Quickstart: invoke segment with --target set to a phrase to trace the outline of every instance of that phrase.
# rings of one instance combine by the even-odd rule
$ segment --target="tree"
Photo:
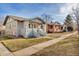
[[[77,8],[72,8],[73,13],[72,16],[75,20],[77,24],[77,30],[79,35],[79,4],[75,7]]]
[[[74,24],[73,19],[70,14],[68,14],[65,19],[64,23],[64,27],[63,31],[72,31],[76,29],[76,28]]]
[[[49,21],[53,20],[52,16],[44,13],[44,14],[41,15],[45,22],[51,22]]]
[[[73,27],[73,21],[72,17],[68,14],[65,20],[64,24],[67,26]]]

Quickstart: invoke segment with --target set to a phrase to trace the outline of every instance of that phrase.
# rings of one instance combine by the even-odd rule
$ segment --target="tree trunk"
[[[77,20],[77,26],[78,36],[79,34],[79,20]]]
[[[78,31],[77,29],[78,32],[78,36],[79,34],[79,23],[78,26]]]

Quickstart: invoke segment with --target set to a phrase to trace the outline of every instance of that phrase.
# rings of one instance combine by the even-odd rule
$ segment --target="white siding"
[[[12,35],[16,35],[17,33],[16,29],[17,31],[17,25],[16,20],[15,22],[12,18],[8,18],[7,22],[5,28],[6,26],[6,32],[5,30],[6,34]]]
[[[15,36],[21,35],[24,36],[26,38],[32,29],[32,28],[29,28],[29,21],[20,22],[20,21],[14,20],[12,18],[8,18],[7,23],[6,23],[6,34],[9,34],[9,35],[15,35]],[[33,29],[37,31],[37,29],[41,28],[41,24],[36,28]],[[46,31],[46,25],[45,24],[42,24],[43,25],[43,30],[45,30]],[[38,22],[38,21],[37,21]],[[41,23],[41,22],[40,22]]]
[[[24,33],[24,22],[17,21],[17,35],[22,35],[23,37]]]
[[[31,29],[29,27],[29,21],[25,21],[27,22],[24,22],[24,37],[28,37],[27,36]]]

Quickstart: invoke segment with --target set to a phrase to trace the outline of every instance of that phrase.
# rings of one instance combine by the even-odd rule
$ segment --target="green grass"
[[[57,43],[46,48],[32,55],[35,56],[76,56],[74,55],[78,56],[77,55],[79,56],[79,35],[73,35]]]
[[[0,42],[2,40],[6,40],[13,39],[13,37],[12,36],[8,36],[4,35],[5,36],[0,36]]]
[[[50,38],[32,38],[30,39],[18,39],[10,40],[2,41],[8,49],[12,52],[25,48],[36,44],[39,43],[44,42],[52,39]]]

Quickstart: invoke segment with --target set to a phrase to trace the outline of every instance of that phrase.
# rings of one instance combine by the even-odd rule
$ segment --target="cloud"
[[[65,5],[61,6],[60,11],[61,14],[68,14],[72,12],[72,8],[75,8],[77,5],[77,3],[72,3],[68,4],[63,4]]]
[[[71,12],[72,8],[72,6],[76,6],[76,4],[70,4],[72,3],[68,4],[0,4],[0,11],[2,11],[0,14],[1,15],[5,15],[6,17],[7,14],[12,15],[20,16],[24,17],[28,17],[28,18],[32,17],[41,16],[41,14],[45,13],[51,15],[53,17],[55,18],[53,19],[56,19],[61,22],[61,20],[64,20],[67,14]]]
[[[61,17],[61,20],[62,18],[64,22],[64,18],[65,19],[67,15],[72,13],[72,8],[76,8],[77,4],[78,3],[68,3],[66,4],[62,4],[64,5],[60,6],[59,11],[59,15],[57,16]]]

